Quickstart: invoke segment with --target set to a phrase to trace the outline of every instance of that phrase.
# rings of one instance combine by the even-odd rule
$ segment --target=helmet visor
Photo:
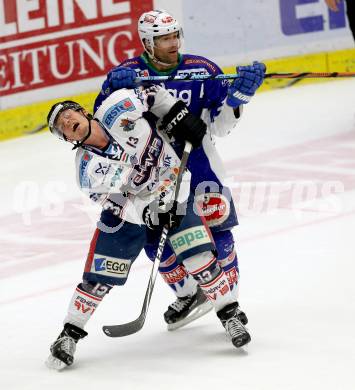
[[[71,109],[77,111],[81,110],[82,108],[78,103],[72,102],[64,102],[56,105],[48,121],[49,130],[58,138],[66,141],[67,139],[63,131],[62,127],[57,125],[58,119],[60,114],[66,110]]]
[[[62,130],[56,124],[58,118],[61,112],[64,111],[65,107],[63,104],[58,104],[53,111],[49,119],[48,123],[49,129],[54,135],[60,139],[61,139],[65,140],[65,136]]]

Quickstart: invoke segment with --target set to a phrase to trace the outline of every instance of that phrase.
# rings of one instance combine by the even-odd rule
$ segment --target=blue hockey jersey
[[[188,161],[188,167],[192,175],[191,183],[192,189],[202,188],[205,195],[201,195],[201,207],[205,212],[207,221],[214,230],[224,230],[230,228],[238,223],[230,191],[222,185],[223,175],[223,165],[216,151],[213,140],[213,136],[228,133],[238,120],[233,115],[229,114],[232,118],[232,127],[228,121],[228,129],[221,132],[217,129],[204,138],[203,147],[193,150]],[[167,81],[162,84],[172,95],[186,104],[191,112],[205,120],[210,129],[215,128],[214,124],[221,115],[221,111],[225,105],[229,83],[225,80],[191,80],[189,81]],[[166,72],[158,71],[150,61],[145,53],[140,56],[129,59],[120,64],[119,67],[129,67],[135,70],[138,76],[144,76],[167,75],[172,76],[190,74],[203,74],[218,75],[224,72],[213,62],[203,57],[189,54],[180,55],[178,65]],[[114,91],[109,73],[95,102],[94,110],[95,112],[105,99]],[[216,209],[216,195],[218,199],[217,202],[228,203],[228,207],[224,208],[228,211],[228,215],[219,216],[218,212],[208,212]],[[180,145],[174,144],[174,149],[179,153]],[[216,183],[212,186],[200,184],[205,182]],[[213,197],[210,206],[208,200]],[[232,112],[232,108],[228,107],[228,111]],[[214,218],[209,218],[212,214]],[[221,193],[223,198],[221,202]]]

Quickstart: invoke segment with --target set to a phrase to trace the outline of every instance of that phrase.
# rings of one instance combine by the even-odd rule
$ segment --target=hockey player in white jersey
[[[235,208],[230,189],[223,184],[223,165],[214,145],[214,136],[224,136],[233,131],[241,115],[243,106],[248,103],[263,81],[265,69],[265,64],[255,62],[251,65],[238,67],[239,77],[230,86],[226,80],[207,80],[203,82],[197,80],[185,82],[169,80],[164,84],[171,94],[184,102],[192,113],[202,118],[208,125],[208,134],[204,139],[202,147],[195,149],[190,156],[188,166],[192,174],[192,188],[202,190],[198,197],[218,251],[218,260],[227,275],[232,293],[238,297],[239,269],[237,254],[231,229],[238,224]],[[135,88],[136,76],[152,76],[167,75],[171,77],[182,75],[208,74],[215,75],[221,74],[222,70],[213,62],[206,58],[197,55],[180,53],[183,36],[182,26],[170,13],[160,10],[153,10],[142,14],[138,21],[137,29],[144,50],[141,55],[124,61],[109,72],[95,101],[95,111],[112,92],[121,88]],[[163,278],[175,292],[177,298],[163,315],[169,329],[176,329],[208,311],[208,306],[194,279],[190,277],[183,265],[174,261],[174,254],[168,246],[164,252],[159,270]],[[152,232],[144,250],[152,261],[155,257],[156,249],[159,240]],[[245,325],[248,320],[244,312],[238,309],[241,320]],[[207,182],[214,182],[213,186],[203,185]],[[174,148],[179,147],[175,141]]]
[[[93,200],[101,204],[103,209],[99,223],[92,240],[84,271],[82,282],[76,287],[64,321],[64,328],[51,347],[51,354],[47,361],[48,366],[59,369],[72,364],[77,342],[87,335],[84,327],[104,297],[114,285],[122,285],[126,282],[130,267],[146,243],[146,230],[161,231],[163,226],[169,226],[169,244],[179,262],[183,264],[212,303],[219,319],[236,347],[241,347],[250,341],[250,335],[239,319],[237,311],[238,304],[230,289],[227,276],[216,260],[215,249],[210,231],[203,218],[195,212],[197,208],[190,190],[190,173],[186,170],[177,202],[172,204],[175,181],[179,170],[180,160],[165,138],[168,129],[170,137],[191,142],[195,148],[200,145],[206,131],[205,123],[180,106],[165,89],[157,88],[148,91],[141,88],[132,90],[123,89],[112,94],[101,106],[93,119],[79,104],[69,101],[54,104],[48,115],[48,122],[51,132],[61,139],[72,142],[77,150],[76,167],[79,186]],[[157,131],[155,123],[145,117],[148,110],[161,120],[162,132]]]

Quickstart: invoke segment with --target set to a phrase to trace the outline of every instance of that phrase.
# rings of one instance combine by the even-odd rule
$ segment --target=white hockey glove
[[[159,118],[161,119],[160,124],[158,121],[158,127],[171,137],[183,142],[188,141],[192,144],[194,148],[201,146],[202,140],[206,132],[206,125],[203,120],[193,115],[189,110],[184,102],[177,100],[165,89],[159,86],[153,86],[145,90],[145,91],[151,100],[149,104],[150,106],[150,111]]]
[[[161,87],[157,85],[154,85],[144,90],[149,97],[150,111],[159,118],[161,118],[167,114],[177,101],[166,89]]]

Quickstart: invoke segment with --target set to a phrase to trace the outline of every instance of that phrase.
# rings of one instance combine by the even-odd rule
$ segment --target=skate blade
[[[206,302],[194,309],[188,316],[181,320],[175,323],[167,325],[167,330],[169,331],[173,331],[182,327],[190,323],[206,314],[213,309],[213,305],[208,301],[206,301]]]
[[[249,337],[244,344],[240,345],[235,345],[237,344],[233,343],[231,336],[227,333],[225,333],[225,337],[228,342],[232,342],[233,346],[238,350],[247,353],[248,351],[249,343],[251,342],[251,338],[249,333]],[[246,329],[248,330],[247,327]]]
[[[59,371],[63,370],[63,369],[68,366],[65,363],[58,359],[50,355],[47,359],[45,363],[48,368],[51,369]]]
[[[251,340],[250,336],[249,339],[246,340],[242,343],[244,344],[239,344],[239,345],[232,342],[232,343],[234,346],[236,348],[240,350],[244,350],[246,351],[249,344]]]

